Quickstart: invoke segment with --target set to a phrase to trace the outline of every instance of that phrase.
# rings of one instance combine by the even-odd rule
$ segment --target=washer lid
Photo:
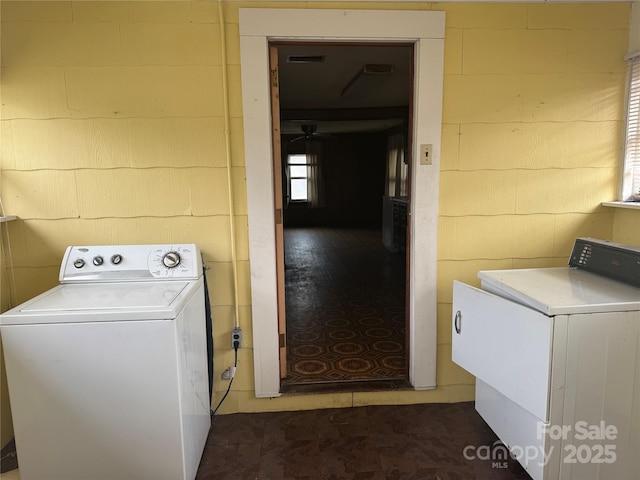
[[[482,282],[482,288],[486,290],[537,310],[548,315],[626,311],[640,310],[640,289],[626,284],[575,268],[561,267],[557,268],[546,268],[482,271],[477,274]]]
[[[68,284],[60,285],[7,312],[0,317],[0,323],[4,325],[15,324],[41,324],[139,320],[172,319],[178,315],[192,290],[189,285],[197,282],[175,281],[85,284]]]

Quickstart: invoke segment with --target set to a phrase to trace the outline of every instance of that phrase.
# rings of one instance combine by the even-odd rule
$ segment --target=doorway
[[[406,274],[406,224],[410,182],[408,164],[411,126],[413,43],[287,43],[278,42],[273,45],[277,52],[277,67],[277,95],[271,101],[279,103],[280,135],[280,161],[273,168],[282,172],[276,203],[282,205],[283,235],[277,235],[277,258],[285,259],[279,266],[285,292],[280,297],[287,307],[278,309],[286,318],[281,336],[286,337],[285,352],[281,351],[283,391],[323,389],[331,383],[334,390],[354,382],[367,382],[368,388],[395,388],[408,386]]]
[[[409,258],[410,293],[409,381],[415,390],[436,388],[437,302],[436,291],[438,218],[438,202],[442,124],[445,13],[433,11],[402,11],[283,9],[243,8],[239,9],[242,92],[242,117],[246,174],[251,297],[252,354],[254,367],[254,392],[258,399],[281,396],[279,361],[278,311],[275,248],[275,223],[273,182],[264,180],[273,178],[272,140],[268,43],[274,39],[292,41],[367,41],[372,40],[413,42],[415,46],[413,156],[408,160],[412,168],[412,202],[407,234],[411,239],[412,248]],[[415,155],[421,145],[433,146],[430,164],[423,166]]]

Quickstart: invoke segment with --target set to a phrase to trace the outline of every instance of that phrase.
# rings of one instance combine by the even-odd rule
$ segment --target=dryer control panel
[[[593,238],[577,238],[569,262],[569,266],[583,269],[590,272],[617,280],[640,288],[640,248]]]
[[[66,250],[62,263],[59,278],[61,283],[99,282],[146,281],[157,279],[172,280],[198,279],[203,273],[201,254],[196,244],[155,244],[148,245],[69,246]]]

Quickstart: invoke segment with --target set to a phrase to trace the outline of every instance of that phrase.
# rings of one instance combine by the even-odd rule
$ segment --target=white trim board
[[[436,291],[438,203],[442,113],[445,13],[437,11],[310,10],[306,9],[259,9],[241,8],[239,12],[244,134],[249,223],[255,389],[256,397],[274,397],[280,395],[276,286],[275,242],[270,102],[268,68],[268,41],[273,40],[296,40],[415,42],[414,131],[413,143],[411,216],[408,225],[411,244],[410,261],[409,380],[415,389],[432,389],[436,387],[437,307]],[[432,144],[432,165],[420,165],[418,159],[421,144]]]

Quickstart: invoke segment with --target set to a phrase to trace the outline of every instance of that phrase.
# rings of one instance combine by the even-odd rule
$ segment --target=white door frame
[[[252,315],[255,391],[256,397],[274,397],[280,395],[276,257],[270,104],[268,42],[272,40],[309,41],[346,41],[415,42],[413,126],[412,191],[408,232],[410,236],[409,281],[409,380],[415,389],[432,389],[436,387],[437,310],[436,284],[437,278],[437,236],[442,104],[445,16],[444,12],[306,9],[257,9],[241,8],[239,12],[244,134],[247,190],[252,301]],[[432,144],[430,165],[422,165],[419,158],[420,146],[424,144]]]

